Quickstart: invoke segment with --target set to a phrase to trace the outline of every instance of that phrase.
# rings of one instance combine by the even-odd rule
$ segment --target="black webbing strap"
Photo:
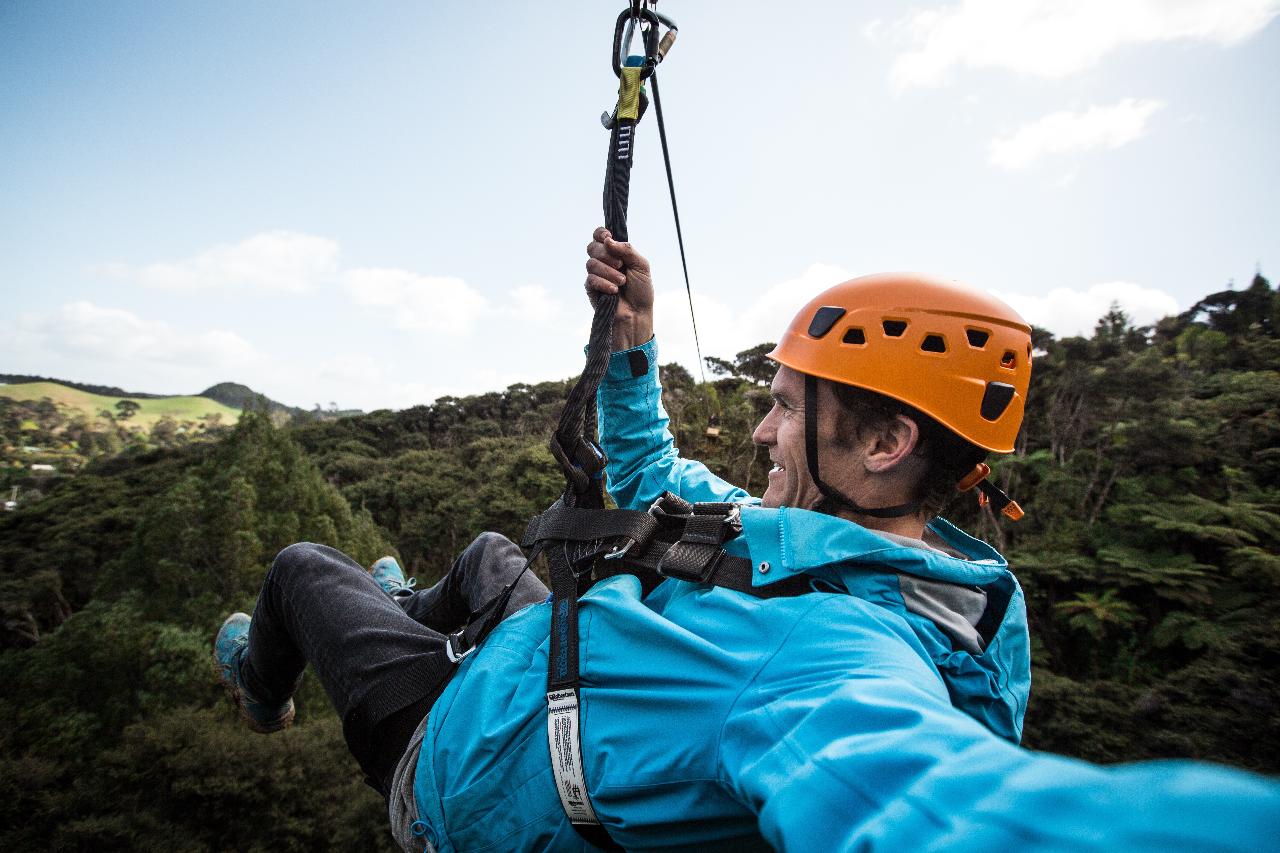
[[[736,504],[711,503],[694,505],[691,512],[684,520],[684,528],[680,537],[662,556],[656,567],[660,574],[694,582],[706,582],[718,561],[724,557],[723,544],[741,532],[740,509]]]
[[[481,609],[469,615],[467,622],[463,630],[447,636],[446,655],[452,663],[457,663],[475,650],[501,621],[516,585],[542,550],[540,543],[531,551],[525,564],[508,585],[496,596],[488,601]]]
[[[646,594],[669,577],[730,588],[762,598],[798,595],[814,591],[807,577],[801,574],[760,588],[752,585],[753,562],[725,553],[723,544],[741,532],[740,506],[729,503],[690,504],[668,493],[647,513],[619,510],[598,510],[570,507],[559,501],[530,523],[525,541],[547,554],[552,606],[547,686],[549,750],[557,789],[563,808],[575,830],[593,846],[607,850],[621,850],[600,823],[589,796],[581,744],[579,645],[578,623],[579,597],[595,582],[624,573],[638,577]],[[542,538],[565,533],[565,539]],[[641,515],[652,523],[640,523]]]
[[[573,827],[589,844],[607,850],[621,850],[600,823],[590,799],[581,745],[580,720],[578,604],[581,592],[578,568],[581,563],[573,559],[569,542],[553,542],[547,551],[552,600],[552,610],[547,685],[548,720],[548,744],[557,791],[563,808]],[[587,555],[585,577],[589,581],[592,556]]]
[[[556,543],[547,551],[552,600],[552,630],[550,636],[550,657],[548,671],[548,691],[570,688],[576,689],[578,684],[578,634],[577,615],[579,594],[577,577],[568,556],[566,543]]]
[[[693,582],[730,589],[763,599],[795,596],[815,591],[808,575],[797,575],[762,586],[753,586],[753,573],[759,569],[750,560],[721,552],[708,569],[703,580]],[[658,568],[669,544],[657,542],[647,552],[633,556],[630,552],[624,559],[600,562],[593,576],[598,581],[621,574],[629,574],[638,578],[646,595],[660,583],[677,576],[662,573]]]
[[[554,603],[557,590],[574,599],[561,614],[568,621],[552,634],[553,660],[563,659],[569,671],[577,668],[571,659],[559,655],[556,636],[576,635],[577,598],[595,583],[625,573],[639,578],[645,596],[663,581],[672,578],[727,588],[761,598],[788,597],[813,591],[808,576],[797,576],[762,586],[753,586],[753,571],[757,569],[750,560],[725,553],[722,546],[741,531],[737,505],[729,503],[689,503],[668,492],[647,512],[617,509],[603,510],[568,507],[560,500],[530,521],[520,545],[532,551],[522,571],[496,596],[469,617],[466,629],[448,636],[450,660],[456,662],[475,650],[500,622],[518,580],[540,553],[547,552]],[[576,659],[576,642],[571,655]],[[570,609],[576,618],[568,620]]]
[[[547,549],[548,555],[564,557],[551,566],[553,580],[557,571],[565,573],[563,590],[575,589],[579,595],[596,582],[625,573],[639,578],[645,596],[667,578],[728,588],[760,598],[791,596],[812,591],[809,578],[800,576],[760,586],[753,585],[753,570],[769,571],[767,563],[755,568],[750,560],[728,554],[722,546],[741,532],[740,506],[732,503],[689,503],[668,492],[647,512],[623,510],[592,510],[568,507],[559,501],[529,523],[522,546]]]
[[[612,61],[620,82],[618,103],[611,120],[610,137],[602,199],[605,225],[615,240],[626,242],[629,237],[627,218],[631,172],[634,160],[635,128],[646,106],[640,83],[653,72],[658,60],[658,17],[649,10],[625,9],[615,25]],[[607,460],[595,439],[596,425],[596,392],[608,366],[618,294],[594,294],[595,309],[584,370],[571,390],[549,447],[567,479],[565,502],[572,506],[603,507],[603,495],[599,477]],[[643,35],[645,54],[643,65],[622,67],[619,61],[622,33],[627,23],[641,21],[648,26]]]
[[[659,529],[659,520],[652,513],[617,509],[594,509],[568,506],[562,498],[530,521],[520,545],[528,548],[545,541],[563,541],[590,542],[594,540],[625,540],[616,547],[623,549],[631,547],[625,543],[648,542]]]

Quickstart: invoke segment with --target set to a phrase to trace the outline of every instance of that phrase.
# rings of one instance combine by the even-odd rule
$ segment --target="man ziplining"
[[[753,435],[775,463],[761,501],[678,455],[661,405],[649,265],[635,249],[598,228],[588,248],[588,293],[620,297],[598,407],[610,494],[622,509],[647,510],[667,493],[720,509],[671,545],[713,554],[707,582],[680,579],[699,560],[684,561],[649,591],[646,576],[622,572],[596,584],[578,600],[581,799],[596,822],[595,846],[650,849],[1274,850],[1280,835],[1280,785],[1255,775],[1191,762],[1154,762],[1107,768],[1018,748],[1029,683],[1028,637],[1020,590],[999,553],[935,516],[948,494],[979,479],[986,451],[1009,452],[1019,426],[1030,372],[1029,327],[995,298],[925,276],[892,274],[854,279],[818,295],[794,318],[774,352],[773,406]],[[221,677],[250,726],[265,733],[286,727],[293,716],[292,691],[309,661],[339,713],[352,754],[388,800],[394,835],[406,850],[590,849],[562,795],[566,753],[546,737],[552,603],[514,542],[485,533],[463,552],[445,578],[428,590],[413,591],[392,559],[379,560],[372,575],[340,552],[308,543],[284,549],[268,573],[253,617],[230,616],[215,641]],[[474,651],[449,637],[505,589],[500,622]],[[669,497],[655,512],[698,517]],[[748,587],[725,572],[745,566]]]
[[[405,850],[731,849],[736,850],[1259,850],[1280,839],[1280,784],[1246,773],[1191,763],[1153,763],[1107,768],[1018,748],[1030,682],[1027,626],[1021,591],[1001,554],[937,517],[949,497],[971,488],[1010,518],[1022,511],[985,479],[987,452],[1010,453],[1022,419],[1031,370],[1030,328],[1009,306],[976,291],[923,275],[891,274],[854,279],[818,295],[792,320],[774,351],[773,405],[752,436],[775,464],[760,500],[678,455],[661,402],[649,263],[626,241],[626,204],[636,129],[651,83],[660,132],[663,118],[654,70],[674,39],[675,26],[643,0],[633,0],[615,24],[611,61],[619,82],[605,181],[605,222],[588,245],[586,289],[596,310],[585,370],[570,394],[551,448],[568,482],[563,497],[531,522],[521,545],[491,532],[478,537],[430,590],[414,590],[391,557],[366,570],[335,549],[303,542],[281,551],[267,574],[252,617],[232,613],[214,639],[218,675],[250,727],[266,734],[290,725],[296,684],[310,663],[341,718],[348,747],[371,783],[386,797],[393,835]],[[547,557],[550,591],[528,568],[538,554]],[[619,509],[603,509],[602,474]],[[627,55],[638,30],[644,54]]]

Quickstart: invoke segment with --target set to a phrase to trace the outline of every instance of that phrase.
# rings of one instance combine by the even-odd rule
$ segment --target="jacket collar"
[[[854,522],[828,515],[790,507],[770,508],[743,505],[741,513],[743,533],[725,545],[729,553],[750,559],[757,568],[767,563],[767,570],[753,572],[753,585],[760,586],[815,569],[843,564],[871,564],[885,566],[897,571],[952,583],[980,586],[1006,576],[1008,562],[988,544],[966,534],[945,520],[937,517],[927,527],[962,557],[898,544]]]

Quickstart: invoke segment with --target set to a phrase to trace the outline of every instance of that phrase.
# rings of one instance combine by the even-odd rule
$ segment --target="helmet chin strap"
[[[818,378],[810,374],[805,374],[804,419],[806,461],[809,474],[823,496],[815,510],[834,515],[833,508],[842,507],[854,513],[875,518],[899,518],[917,513],[921,507],[917,501],[888,507],[874,508],[863,507],[824,482],[819,473],[817,430],[818,422]]]

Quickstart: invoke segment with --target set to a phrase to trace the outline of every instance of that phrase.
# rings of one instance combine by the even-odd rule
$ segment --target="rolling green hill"
[[[38,401],[47,397],[60,406],[78,411],[88,418],[98,420],[102,411],[116,412],[115,406],[122,399],[133,399],[139,406],[137,413],[128,419],[128,423],[149,430],[162,418],[167,416],[177,421],[197,421],[213,414],[221,415],[221,424],[230,425],[238,421],[241,411],[208,398],[196,396],[177,396],[146,399],[142,398],[105,396],[71,388],[54,382],[35,382],[0,386],[0,395],[18,401]]]
[[[0,384],[18,384],[42,382],[51,382],[91,393],[107,396],[126,397],[135,399],[148,398],[158,398],[171,395],[144,392],[128,391],[116,386],[101,385],[77,382],[60,378],[26,374],[0,374]]]

